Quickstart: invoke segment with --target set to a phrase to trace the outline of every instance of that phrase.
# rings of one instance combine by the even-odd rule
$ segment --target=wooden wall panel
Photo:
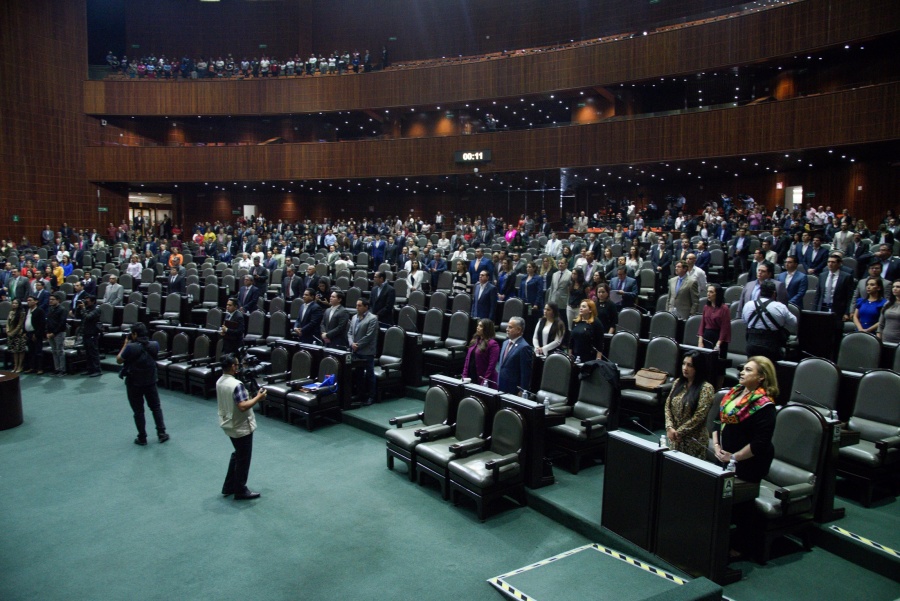
[[[74,228],[96,227],[99,222],[97,188],[89,183],[85,175],[86,118],[81,111],[84,94],[82,85],[87,73],[86,0],[59,2],[49,0],[6,0],[0,4],[0,150],[0,237],[39,239],[39,232],[48,221],[55,228],[65,221]],[[106,197],[101,191],[101,201],[110,206],[110,216],[122,211],[119,197]],[[53,65],[53,68],[32,68],[36,65]],[[19,221],[13,222],[13,215],[18,215]]]
[[[280,114],[418,106],[485,100],[601,86],[685,73],[706,71],[794,54],[844,42],[894,33],[900,28],[900,4],[892,0],[873,0],[863,3],[853,0],[808,0],[759,12],[639,37],[559,51],[536,53],[481,62],[337,77],[298,78],[286,80],[167,82],[133,81],[93,81],[85,83],[84,109],[90,115],[195,115]]]
[[[454,151],[469,148],[491,148],[495,160],[481,170],[486,173],[736,156],[893,140],[900,138],[900,82],[764,104],[659,117],[641,118],[555,128],[436,138],[204,148],[93,147],[86,149],[86,166],[89,180],[109,182],[188,182],[221,181],[221,173],[236,181],[392,177],[462,173],[472,168],[456,166],[452,161]]]

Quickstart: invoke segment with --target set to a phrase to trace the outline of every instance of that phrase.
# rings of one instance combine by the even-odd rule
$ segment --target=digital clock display
[[[456,151],[454,157],[456,163],[466,163],[491,162],[491,150],[487,149],[486,150]]]

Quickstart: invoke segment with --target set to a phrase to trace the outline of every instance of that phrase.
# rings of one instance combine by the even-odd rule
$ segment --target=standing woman
[[[757,496],[759,483],[768,472],[774,456],[774,448],[772,441],[775,425],[776,409],[773,399],[777,397],[779,391],[773,363],[766,357],[752,356],[740,371],[739,384],[730,390],[723,398],[719,407],[721,427],[712,434],[716,457],[723,464],[727,464],[733,457],[736,462],[736,473],[737,479],[734,490],[734,504],[749,500]]]
[[[552,276],[556,271],[555,261],[550,256],[546,256],[542,259],[540,273],[541,276],[544,280],[544,286],[545,290],[549,290],[551,282]]]
[[[506,258],[502,260],[500,272],[498,276],[498,300],[503,301],[516,296],[516,290],[515,285],[516,275],[513,269],[511,259]]]
[[[704,308],[698,334],[698,347],[703,348],[713,348],[719,351],[720,357],[725,357],[731,338],[731,320],[730,307],[724,303],[724,292],[720,284],[709,284],[707,288],[707,303]]]
[[[424,277],[424,273],[420,270],[420,266],[417,260],[411,261],[410,271],[407,277],[408,285],[408,291],[412,292],[417,290],[422,291],[422,284]]]
[[[456,270],[453,276],[452,285],[452,291],[454,295],[471,293],[472,287],[471,275],[466,267],[466,260],[457,260],[455,264],[456,266]]]
[[[880,318],[877,333],[878,338],[887,343],[900,343],[900,279],[893,281],[891,292],[891,300],[883,307]]]
[[[597,269],[591,274],[591,280],[586,290],[587,297],[591,300],[596,301],[598,288],[602,285],[606,283],[605,275],[601,270]]]
[[[603,334],[615,335],[618,321],[618,306],[610,300],[610,287],[608,283],[604,282],[596,288],[596,299],[595,303],[598,321]],[[604,353],[608,350],[606,346],[606,339],[604,335],[602,342],[602,346],[598,346]]]
[[[559,315],[559,308],[554,302],[550,302],[545,305],[543,316],[539,321],[534,331],[533,340],[534,353],[538,356],[544,356],[548,355],[562,345],[566,334],[566,327]]]
[[[707,450],[708,434],[705,424],[715,393],[713,386],[708,382],[704,367],[705,363],[700,360],[700,354],[697,350],[688,352],[684,357],[682,364],[682,377],[676,381],[665,403],[666,434],[671,448],[704,459]]]
[[[611,279],[615,274],[615,270],[617,263],[616,259],[613,255],[610,247],[606,247],[603,251],[603,256],[601,261],[599,262],[602,273],[606,276],[607,279]],[[594,271],[597,271],[596,267]]]
[[[469,378],[477,384],[491,388],[497,389],[497,373],[496,369],[500,354],[500,346],[495,337],[495,327],[493,321],[489,319],[480,319],[474,336],[470,342],[462,374],[463,378]]]
[[[640,246],[631,246],[629,249],[629,255],[626,261],[626,267],[637,275],[640,271],[643,260],[640,255]]]
[[[519,298],[524,302],[526,318],[530,318],[532,324],[536,321],[535,316],[540,311],[544,304],[545,282],[544,278],[538,273],[537,266],[533,261],[529,261],[526,265],[526,277],[522,279],[519,289]]]
[[[573,323],[570,338],[569,355],[577,362],[583,363],[602,358],[602,351],[604,340],[604,333],[597,317],[596,307],[593,301],[586,299],[580,303],[577,316]]]
[[[567,308],[567,320],[569,324],[573,324],[579,313],[579,309],[581,302],[587,298],[586,284],[583,269],[577,268],[572,271],[570,280],[568,301]]]
[[[858,332],[874,333],[878,328],[881,312],[887,301],[884,297],[883,283],[880,277],[870,278],[866,281],[866,288],[867,298],[858,298],[853,314],[853,320]]]
[[[568,244],[564,244],[562,250],[562,258],[565,259],[567,265],[567,269],[572,270],[574,265],[574,262],[576,258],[572,252],[571,248]]]
[[[26,312],[17,298],[12,300],[7,323],[8,346],[9,350],[13,355],[14,363],[13,373],[19,373],[23,371],[25,354],[27,349],[27,343],[24,328]]]

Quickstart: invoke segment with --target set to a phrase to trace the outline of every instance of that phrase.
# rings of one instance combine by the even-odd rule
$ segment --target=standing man
[[[96,297],[87,294],[76,310],[76,317],[82,319],[82,335],[86,358],[86,371],[82,374],[90,377],[97,377],[101,375],[99,354],[100,316],[100,310],[96,303]]]
[[[497,300],[497,288],[489,281],[489,273],[487,269],[483,269],[479,274],[478,283],[474,286],[471,313],[472,318],[479,319],[484,318],[489,319],[493,319],[494,310]]]
[[[565,308],[568,304],[569,292],[569,287],[571,280],[571,272],[568,268],[566,259],[561,257],[557,262],[558,270],[553,273],[548,284],[547,295],[548,302],[556,303],[556,305],[562,309],[560,312],[560,317],[565,323],[567,319]]]
[[[239,350],[243,343],[245,324],[244,315],[239,309],[235,298],[229,298],[226,303],[226,311],[220,333],[223,338],[223,343],[222,354],[231,354],[235,353]]]
[[[485,258],[483,249],[479,247],[475,251],[475,256],[470,267],[470,275],[473,282],[478,280],[482,271],[487,271],[489,281],[493,281],[493,276],[494,266],[492,261]]]
[[[252,457],[253,433],[257,427],[252,407],[266,398],[266,389],[261,387],[258,394],[251,399],[246,388],[235,376],[239,368],[239,358],[230,354],[223,357],[223,374],[217,382],[216,386],[219,421],[219,425],[229,437],[234,448],[222,490],[224,496],[234,495],[234,500],[249,500],[259,498],[261,493],[251,491],[246,485]]]
[[[686,320],[689,316],[699,314],[699,286],[697,280],[687,276],[687,266],[685,261],[679,260],[675,266],[675,276],[669,282],[669,290],[666,310],[674,314],[680,319]]]
[[[305,304],[301,307],[293,332],[297,335],[300,342],[311,344],[315,342],[315,336],[321,332],[321,325],[323,317],[323,309],[315,300],[314,293],[312,289],[307,288],[304,292],[302,297]]]
[[[31,373],[35,372],[39,375],[43,374],[42,363],[42,351],[43,341],[45,338],[46,316],[43,310],[39,307],[37,297],[33,294],[29,294],[27,298],[27,312],[25,317],[24,328],[26,337],[27,347],[26,363],[27,369],[22,373]]]
[[[776,292],[775,281],[766,278],[759,286],[759,298],[744,305],[741,317],[746,324],[746,352],[748,357],[760,355],[768,358],[774,362],[779,361],[783,358],[787,326],[796,327],[797,319],[790,311],[785,304],[775,300]]]
[[[841,270],[842,262],[842,257],[840,253],[832,253],[827,260],[827,268],[821,272],[820,279],[816,292],[814,308],[818,311],[829,312],[835,316],[835,328],[839,333],[842,329],[842,322],[849,321],[852,310],[850,302],[853,294],[853,278]]]
[[[347,338],[349,326],[349,315],[344,309],[343,305],[344,295],[342,291],[338,290],[334,290],[329,297],[330,308],[326,310],[322,323],[322,330],[321,337],[327,347],[331,348],[346,349],[348,344]]]
[[[374,369],[374,361],[377,350],[378,322],[376,317],[369,310],[369,300],[364,298],[357,301],[357,314],[353,318],[350,325],[349,341],[352,354],[352,360],[361,364],[363,368],[355,370],[357,377],[356,387],[358,396],[365,399],[361,404],[370,405],[374,402],[376,385]]]
[[[789,255],[784,260],[785,270],[777,276],[777,280],[784,285],[789,303],[794,305],[803,310],[804,298],[808,289],[808,276],[800,270],[797,256],[793,255]]]
[[[65,294],[59,291],[51,295],[49,302],[49,311],[46,321],[46,337],[49,343],[54,361],[55,374],[58,378],[66,375],[64,349],[66,333],[66,323],[67,315],[65,310],[61,303],[65,300]]]
[[[381,271],[376,271],[373,278],[373,286],[370,296],[370,303],[372,311],[376,316],[380,325],[388,327],[394,325],[393,311],[396,300],[396,293],[392,285],[387,283],[385,273]]]
[[[523,337],[525,322],[523,318],[517,316],[510,319],[507,326],[508,339],[503,343],[497,368],[498,374],[498,389],[502,392],[516,394],[521,390],[526,390],[530,387],[533,356],[533,349]]]
[[[102,303],[107,303],[113,306],[122,306],[124,297],[124,289],[122,285],[118,283],[118,277],[110,274],[107,287],[103,298]]]
[[[293,266],[288,266],[286,270],[286,275],[282,282],[282,296],[288,305],[291,303],[294,298],[301,295],[301,279],[295,275],[295,271]]]
[[[659,238],[659,244],[652,249],[651,254],[651,262],[654,268],[656,276],[656,286],[657,290],[662,289],[669,279],[672,256],[666,245],[666,238],[663,236]]]
[[[258,305],[259,291],[257,287],[253,285],[253,277],[249,274],[244,276],[244,284],[240,289],[238,295],[238,305],[242,313],[249,314],[256,310]]]
[[[740,298],[739,310],[742,310],[745,304],[756,300],[760,295],[760,287],[762,282],[768,280],[773,280],[776,287],[776,300],[781,303],[785,304],[789,301],[785,285],[780,281],[774,280],[774,265],[764,260],[756,264],[755,273],[758,278],[754,281],[749,281],[745,285]]]
[[[135,445],[146,446],[147,438],[144,405],[145,400],[153,415],[159,442],[164,444],[170,437],[166,430],[157,387],[157,371],[156,360],[159,350],[158,342],[148,340],[148,331],[146,325],[139,322],[134,325],[123,342],[123,346],[116,358],[117,364],[124,364],[120,376],[125,379],[127,395],[138,434],[134,441]]]

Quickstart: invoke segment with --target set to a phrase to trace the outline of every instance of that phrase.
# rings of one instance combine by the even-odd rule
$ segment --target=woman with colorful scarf
[[[754,498],[758,491],[758,484],[767,474],[774,456],[774,449],[772,441],[775,425],[776,408],[773,400],[778,394],[778,385],[774,366],[768,358],[756,356],[749,359],[740,372],[739,384],[730,390],[721,401],[720,414],[721,428],[713,433],[714,451],[719,461],[726,465],[733,457],[736,462],[736,476],[734,504]]]

